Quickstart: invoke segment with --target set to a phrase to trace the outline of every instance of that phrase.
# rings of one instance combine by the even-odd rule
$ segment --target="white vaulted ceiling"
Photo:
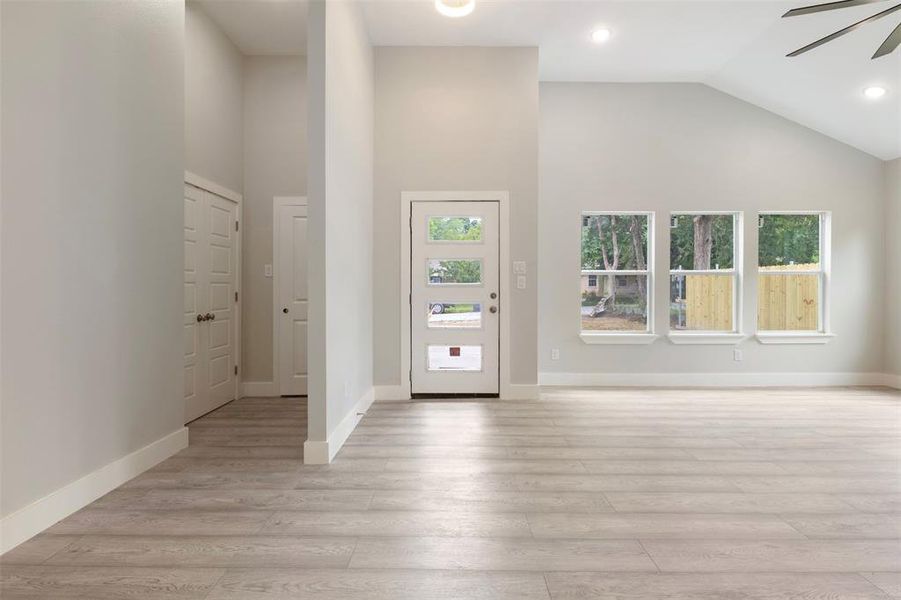
[[[767,0],[652,1],[478,0],[475,11],[467,17],[452,20],[436,13],[433,0],[368,0],[361,2],[374,45],[415,46],[539,46],[540,78],[544,81],[637,82],[700,81],[884,159],[901,157],[901,51],[874,61],[869,57],[901,19],[901,12],[871,24],[798,58],[786,58],[784,54],[891,5],[890,1],[782,20],[781,15],[788,9],[818,2]],[[889,94],[878,103],[863,98],[862,89],[875,83],[889,88]],[[608,44],[596,45],[589,40],[593,27],[604,25],[614,33]]]

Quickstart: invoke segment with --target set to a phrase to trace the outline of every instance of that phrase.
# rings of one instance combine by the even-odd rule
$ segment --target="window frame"
[[[614,210],[581,210],[579,217],[580,227],[578,231],[580,272],[578,282],[585,275],[607,276],[611,274],[630,276],[646,276],[647,311],[645,330],[629,331],[601,331],[583,330],[581,322],[581,284],[578,285],[578,328],[580,339],[587,344],[650,344],[659,337],[655,334],[654,311],[655,281],[654,283],[656,237],[655,232],[655,211],[628,210],[624,211]],[[633,270],[619,269],[612,271],[581,268],[582,223],[585,217],[594,216],[643,216],[647,218],[646,270]]]
[[[668,339],[674,344],[737,344],[746,337],[742,332],[743,310],[743,292],[744,274],[743,270],[744,244],[744,212],[736,210],[691,210],[689,211],[673,211],[669,213],[671,223],[673,217],[707,215],[715,216],[728,215],[733,216],[733,267],[729,269],[674,269],[670,263],[667,279],[667,315]],[[670,295],[673,275],[731,275],[733,279],[732,292],[732,329],[728,331],[724,330],[683,330],[673,329],[669,320]],[[672,239],[668,234],[667,250],[670,255]]]
[[[818,330],[759,330],[759,313],[755,313],[755,328],[757,341],[764,344],[826,344],[835,336],[831,329],[830,314],[830,306],[832,235],[832,212],[827,210],[768,210],[759,212],[756,230],[758,235],[758,252],[755,258],[758,281],[761,274],[759,259],[759,219],[768,215],[819,215],[819,269],[815,271],[807,270],[781,270],[777,272],[763,272],[764,274],[793,275],[818,275]]]

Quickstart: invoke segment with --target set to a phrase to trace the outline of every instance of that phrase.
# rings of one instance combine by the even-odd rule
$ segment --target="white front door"
[[[184,298],[186,423],[235,398],[237,376],[236,372],[237,234],[237,205],[231,201],[186,183],[184,196],[185,268]]]
[[[277,328],[279,393],[284,396],[307,395],[307,318],[308,304],[307,281],[307,206],[297,204],[281,204],[276,207],[277,244],[276,273],[278,291],[276,320]]]
[[[499,204],[493,201],[478,202],[411,202],[411,284],[410,311],[411,333],[411,391],[415,394],[497,394],[499,390]]]

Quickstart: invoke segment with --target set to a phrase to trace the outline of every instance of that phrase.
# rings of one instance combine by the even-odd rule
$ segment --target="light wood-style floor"
[[[271,600],[484,599],[748,600],[752,599],[871,600],[901,597],[901,398],[886,389],[832,390],[593,390],[550,392],[539,401],[436,401],[374,404],[332,466],[302,466],[306,405],[295,399],[245,399],[230,404],[190,425],[190,447],[1,558],[3,600],[27,598]]]

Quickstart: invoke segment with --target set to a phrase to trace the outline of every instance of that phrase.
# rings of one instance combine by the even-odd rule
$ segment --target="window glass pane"
[[[707,270],[732,269],[734,265],[734,215],[672,215],[670,226],[670,258],[671,270]]]
[[[428,371],[482,371],[482,347],[478,345],[458,346],[436,345],[428,345]]]
[[[759,254],[758,261],[759,267],[791,265],[793,268],[803,270],[818,270],[820,262],[820,241],[819,236],[821,215],[785,215],[765,214],[759,216],[758,237]]]
[[[481,283],[481,259],[429,259],[428,264],[428,273],[429,283],[435,285],[458,284],[476,284]]]
[[[647,275],[616,275],[610,274],[597,277],[598,288],[587,288],[588,276],[582,275],[582,297],[581,316],[582,330],[589,331],[647,331]]]
[[[819,331],[819,306],[820,276],[816,274],[775,274],[779,272],[761,270],[758,279],[758,329],[762,331]]]
[[[437,216],[429,218],[429,230],[428,237],[429,241],[480,241],[482,238],[482,217],[461,217]]]
[[[481,327],[481,305],[477,303],[470,303],[466,304],[456,303],[429,303],[428,327],[433,328],[477,328]]]
[[[581,253],[582,270],[647,270],[648,229],[648,215],[624,215],[582,215],[582,230]]]
[[[734,275],[679,275],[673,274],[670,281],[670,327],[675,330],[698,331],[733,331],[733,293]]]

